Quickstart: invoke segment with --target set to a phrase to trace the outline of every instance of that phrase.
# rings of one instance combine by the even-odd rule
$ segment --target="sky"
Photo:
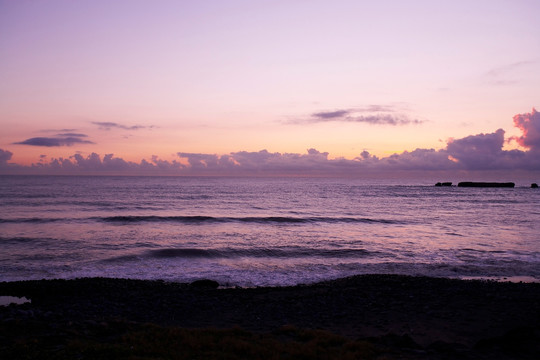
[[[354,175],[416,171],[518,173],[536,181],[540,175],[540,66],[540,0],[370,1],[277,1],[194,1],[82,0],[12,1],[0,0],[0,174],[31,173],[64,174],[245,175]]]

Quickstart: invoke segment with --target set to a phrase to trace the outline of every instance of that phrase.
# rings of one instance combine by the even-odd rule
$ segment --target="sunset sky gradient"
[[[291,1],[59,1],[0,1],[0,174],[35,173],[60,174],[252,175],[355,175],[404,171],[517,172],[535,181],[540,172],[540,114],[534,109],[540,109],[540,1]]]

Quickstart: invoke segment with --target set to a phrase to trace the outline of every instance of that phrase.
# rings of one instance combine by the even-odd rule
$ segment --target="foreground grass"
[[[73,330],[60,334],[51,335],[43,334],[34,336],[29,333],[25,336],[17,336],[9,346],[2,348],[2,359],[159,359],[342,359],[372,359],[381,356],[381,351],[368,341],[356,341],[324,331],[285,327],[270,333],[255,333],[236,328],[232,329],[188,329],[148,325],[126,324],[117,323],[112,326],[95,325],[92,329]],[[122,335],[118,336],[118,330],[122,330]]]

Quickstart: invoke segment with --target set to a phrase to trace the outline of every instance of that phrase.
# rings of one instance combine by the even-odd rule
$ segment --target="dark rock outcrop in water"
[[[532,183],[531,186],[531,188],[538,188],[538,184],[536,183]]]
[[[452,182],[438,182],[434,185],[437,186],[452,186]]]
[[[505,188],[511,188],[515,187],[515,183],[511,182],[506,182],[502,183],[496,182],[460,182],[459,184],[458,182],[458,187],[479,187],[498,188],[500,187]]]

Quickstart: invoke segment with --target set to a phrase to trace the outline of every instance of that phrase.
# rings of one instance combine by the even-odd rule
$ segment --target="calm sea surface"
[[[526,187],[490,189],[403,185],[346,179],[303,179],[128,177],[32,177],[0,176],[0,281],[31,279],[98,276],[183,281],[211,278],[229,286],[290,285],[365,273],[388,273],[456,277],[524,277],[540,280],[540,191]]]

